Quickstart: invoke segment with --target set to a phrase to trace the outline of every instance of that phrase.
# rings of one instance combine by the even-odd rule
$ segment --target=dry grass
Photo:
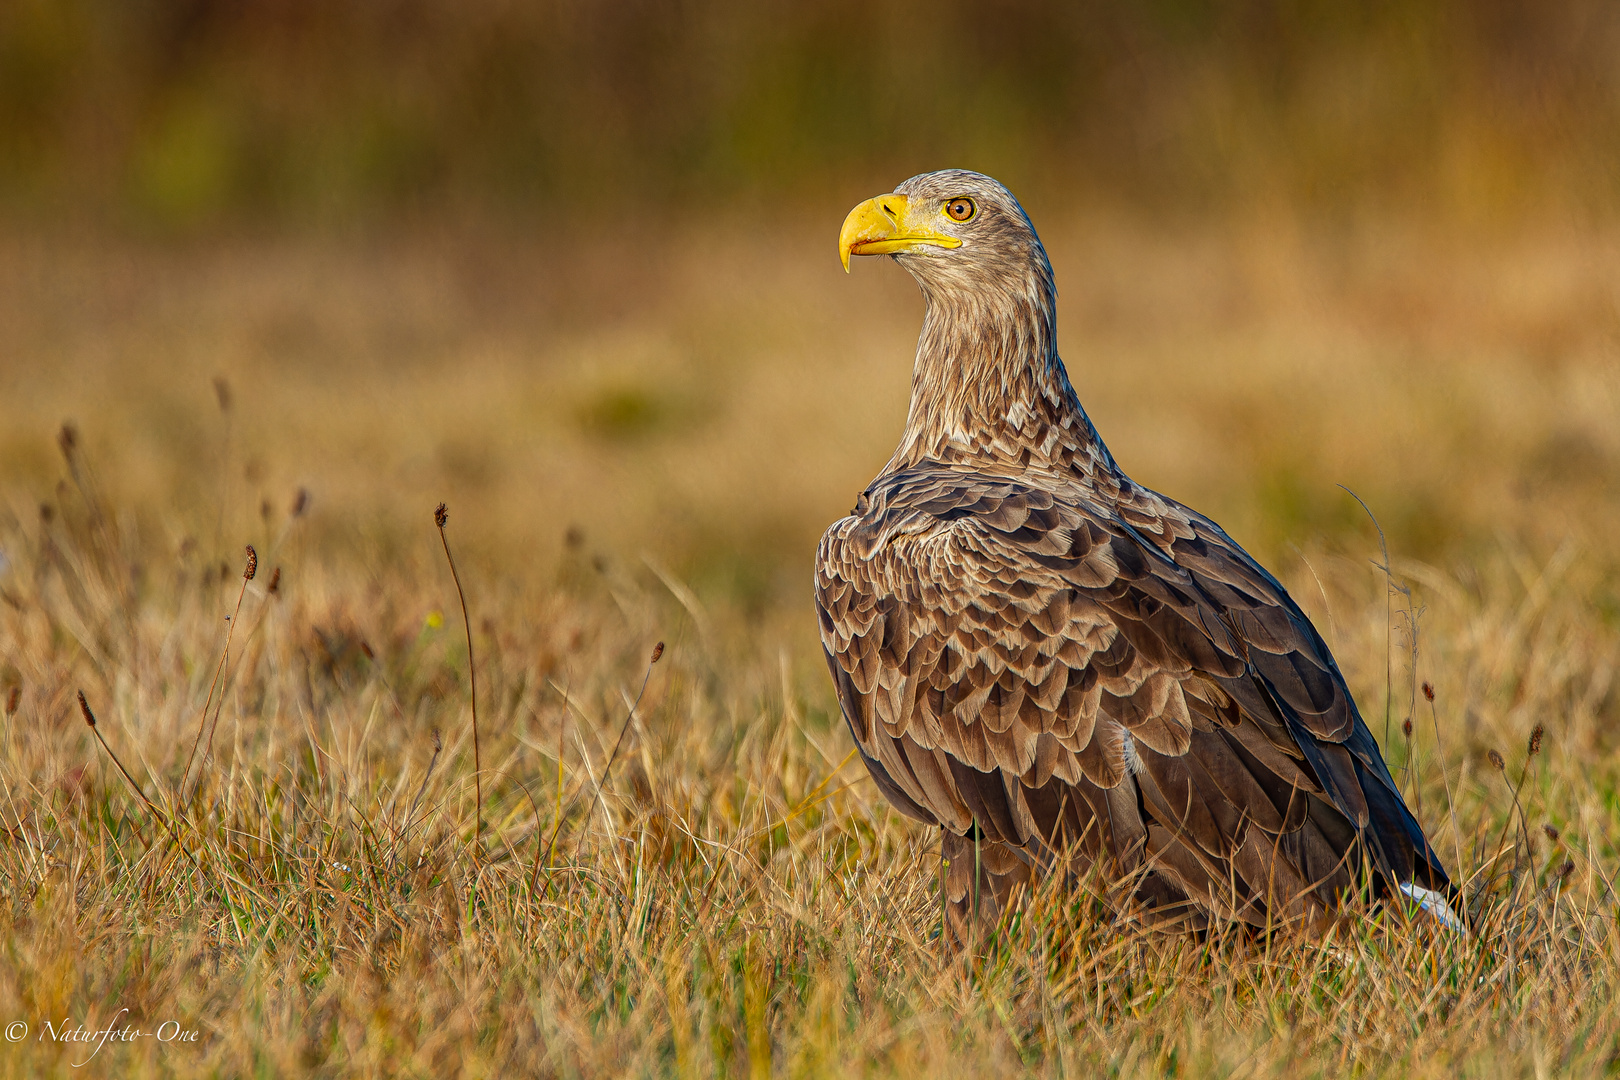
[[[978,964],[940,954],[934,836],[891,816],[850,755],[817,650],[807,597],[812,542],[884,459],[899,428],[918,301],[892,267],[838,275],[827,228],[763,246],[722,226],[550,251],[463,237],[378,248],[256,247],[164,251],[14,244],[0,254],[0,510],[1,942],[0,1023],[27,1020],[31,1034],[0,1052],[3,1075],[476,1074],[995,1074],[1605,1073],[1620,1053],[1615,663],[1620,659],[1620,564],[1612,550],[1620,477],[1614,240],[1570,233],[1457,241],[1394,225],[1333,236],[1261,226],[1178,233],[1108,215],[1048,225],[1064,297],[1064,351],[1089,409],[1133,474],[1214,515],[1279,571],[1335,647],[1362,705],[1445,858],[1467,878],[1480,934],[1467,939],[1387,916],[1350,919],[1328,941],[1142,938],[1063,896],[1036,896]],[[201,1033],[196,1045],[107,1044],[84,1070],[85,1048],[36,1041],[43,1020],[98,1025],[122,1009],[147,1031],[170,1018]],[[431,512],[442,497],[471,613],[478,676],[483,840],[478,844],[466,640]],[[1335,481],[1357,489],[1391,534],[1394,593],[1376,568],[1377,536]],[[82,687],[104,737],[155,806],[133,793],[79,716]],[[79,426],[68,453],[51,443],[64,416]],[[195,790],[179,778],[200,732]]]

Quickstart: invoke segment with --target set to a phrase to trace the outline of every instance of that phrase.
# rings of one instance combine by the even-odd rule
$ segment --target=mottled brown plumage
[[[950,170],[916,177],[852,213],[841,242],[847,251],[891,253],[920,283],[926,302],[905,432],[894,456],[818,547],[815,590],[822,640],[844,715],[873,779],[898,811],[944,830],[954,933],[962,934],[976,891],[981,917],[995,917],[1016,883],[1055,871],[1104,883],[1117,906],[1159,924],[1199,927],[1230,919],[1257,927],[1324,916],[1370,872],[1379,893],[1404,885],[1450,894],[1446,873],[1399,794],[1324,642],[1280,584],[1209,519],[1130,480],[1116,465],[1077,399],[1056,349],[1054,275],[1024,210],[1000,184],[979,174]]]

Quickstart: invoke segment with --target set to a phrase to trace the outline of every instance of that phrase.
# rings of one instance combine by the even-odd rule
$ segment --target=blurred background
[[[1366,499],[1398,555],[1456,571],[1507,551],[1537,566],[1571,543],[1594,568],[1582,592],[1603,619],[1620,620],[1612,537],[1620,520],[1620,8],[1603,0],[1219,0],[1084,3],[396,0],[9,0],[0,7],[0,500],[25,523],[66,474],[56,434],[70,420],[101,487],[152,551],[230,554],[279,530],[300,487],[310,493],[309,560],[371,569],[433,554],[429,511],[443,498],[480,582],[545,577],[568,550],[691,587],[697,600],[769,622],[813,657],[808,575],[816,539],[882,464],[899,436],[921,303],[903,272],[877,259],[840,274],[834,238],[847,208],[915,173],[955,165],[992,173],[1019,194],[1045,238],[1059,273],[1061,346],[1079,392],[1127,472],[1212,516],[1284,572],[1318,548],[1364,564],[1378,537],[1341,483]]]
[[[1384,208],[1497,226],[1556,211],[1586,216],[1610,211],[1618,193],[1613,150],[1620,141],[1620,14],[1601,0],[1426,0],[1348,5],[1306,0],[1151,0],[1141,3],[928,2],[824,3],[375,0],[10,0],[0,23],[0,178],[14,214],[88,221],[161,235],[226,227],[258,233],[475,215],[529,231],[736,207],[816,206],[830,188],[884,182],[943,160],[969,160],[1015,180],[1031,197],[1113,199],[1193,218],[1276,203],[1336,216]]]

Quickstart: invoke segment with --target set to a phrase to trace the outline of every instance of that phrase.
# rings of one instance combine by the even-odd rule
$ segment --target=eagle
[[[1102,897],[1120,915],[1157,928],[1324,926],[1358,896],[1405,897],[1446,925],[1461,929],[1452,883],[1393,779],[1326,643],[1280,583],[1212,520],[1131,480],[1118,466],[1079,401],[1057,349],[1054,271],[1027,213],[1002,183],[968,170],[923,173],[851,210],[839,235],[840,256],[889,255],[915,278],[926,302],[904,432],[894,455],[818,545],[814,590],[821,639],[843,716],[875,785],[899,813],[941,830],[946,931],[957,942],[991,929],[1019,890],[1055,874]]]

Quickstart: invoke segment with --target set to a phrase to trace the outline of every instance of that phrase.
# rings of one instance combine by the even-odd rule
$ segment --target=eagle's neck
[[[897,471],[927,460],[998,469],[1046,468],[1090,477],[1117,476],[1117,468],[1077,398],[1056,348],[1055,294],[1050,267],[1042,256],[1026,275],[989,281],[934,280],[918,272],[927,306],[917,351],[905,434],[887,471]]]

